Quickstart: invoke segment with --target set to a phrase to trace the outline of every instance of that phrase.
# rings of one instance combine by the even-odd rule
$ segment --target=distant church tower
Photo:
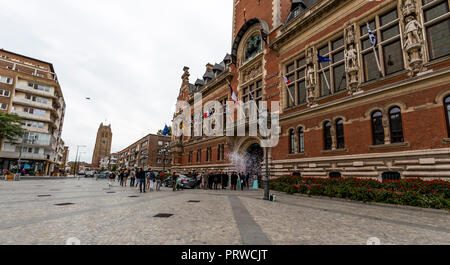
[[[99,128],[98,131],[96,140],[95,147],[92,160],[92,164],[95,166],[99,166],[100,160],[106,156],[109,156],[111,151],[112,136],[111,125],[106,126],[101,123]]]

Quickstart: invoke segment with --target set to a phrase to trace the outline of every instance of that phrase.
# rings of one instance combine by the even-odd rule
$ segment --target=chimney
[[[206,66],[206,72],[208,72],[212,71],[213,67],[214,66],[210,63],[209,62]]]

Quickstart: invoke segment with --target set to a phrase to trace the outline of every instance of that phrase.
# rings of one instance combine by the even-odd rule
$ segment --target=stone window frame
[[[193,151],[189,151],[188,156],[188,163],[191,164],[192,164],[193,160]]]
[[[225,153],[224,148],[225,150],[225,144],[221,143],[222,144],[218,144],[217,161],[224,161],[225,159]]]
[[[292,83],[288,85],[284,83],[284,80],[282,80],[283,87],[284,87],[283,91],[286,91],[283,98],[284,104],[283,103],[284,108],[288,108],[307,104],[306,78],[306,58],[303,51],[299,53],[300,54],[282,65],[285,70],[283,73]],[[305,97],[305,101],[303,102],[300,101],[300,83],[304,83]],[[294,100],[294,104],[292,104],[292,100],[287,90],[293,86],[294,88],[293,94]],[[290,69],[291,65],[293,67],[291,71]],[[303,71],[303,75],[299,74]]]
[[[207,147],[206,150],[206,162],[211,162],[212,160],[212,147]]]
[[[446,118],[447,131],[447,135],[450,139],[450,116],[449,112],[450,108],[450,94],[449,94],[443,98],[444,110]]]
[[[440,59],[445,57],[450,56],[450,54],[445,55],[435,58],[431,59],[430,48],[430,42],[427,30],[430,27],[440,23],[446,20],[446,19],[450,19],[450,8],[448,5],[447,8],[448,8],[446,13],[435,18],[429,21],[425,21],[425,11],[434,7],[441,4],[447,0],[435,0],[430,2],[426,4],[423,3],[423,0],[416,0],[417,9],[421,11],[419,11],[420,21],[423,27],[422,31],[424,40],[425,52],[424,52],[427,56],[429,62]]]
[[[346,117],[341,115],[337,115],[330,119],[324,119],[320,122],[319,127],[322,131],[322,143],[323,141],[322,147],[322,151],[324,152],[345,151],[349,151],[345,147],[345,142],[346,144],[345,137],[345,125],[347,121]],[[342,120],[343,122],[344,131],[343,135],[344,139],[344,148],[337,148],[337,132],[336,125],[338,120]],[[324,125],[329,121],[331,125],[330,129],[331,141],[331,149],[325,149],[325,129]]]
[[[389,118],[390,133],[391,139],[391,143],[403,143],[405,142],[404,137],[404,128],[403,124],[402,113],[401,108],[395,105],[390,107],[388,112]],[[399,132],[400,134],[401,132],[401,139],[400,141],[394,141],[394,132],[395,134],[393,127],[395,126],[392,126],[393,122],[392,116],[398,114],[399,116],[400,124],[401,128]],[[399,109],[399,111],[400,112],[396,113],[391,112],[395,109]],[[396,137],[400,137],[400,136],[396,136]]]
[[[290,128],[287,130],[288,138],[288,142],[289,154],[295,154],[296,152],[296,140],[295,142],[296,134],[296,130],[294,128]]]
[[[302,154],[306,153],[305,152],[305,135],[306,127],[303,125],[298,125],[295,130],[296,134],[297,146],[298,148],[296,149],[297,153]],[[300,145],[301,141],[300,140],[300,129],[302,129],[303,136],[303,140],[302,145]],[[301,146],[303,146],[303,151],[301,150]]]
[[[370,108],[365,112],[365,118],[368,119],[372,122],[372,113],[378,110],[382,112],[382,116],[384,131],[384,144],[374,145],[373,142],[373,135],[372,138],[372,143],[369,149],[386,147],[393,146],[409,146],[409,144],[404,137],[405,133],[405,128],[403,125],[403,114],[407,112],[407,107],[405,103],[401,101],[394,101],[396,102],[391,102],[384,105],[377,105]],[[391,129],[389,116],[389,112],[391,108],[395,107],[395,106],[400,108],[401,113],[402,117],[402,124],[403,142],[399,143],[391,143]],[[372,124],[371,126],[371,133],[373,133]]]
[[[339,31],[339,33],[327,38],[327,40],[322,41],[314,45],[316,53],[317,53],[324,57],[328,57],[332,62],[325,62],[321,63],[322,67],[320,65],[317,61],[317,79],[319,94],[320,98],[334,95],[337,93],[348,90],[347,85],[345,67],[345,56],[343,55],[342,59],[335,62],[333,56],[340,53],[344,53],[345,49],[345,39],[343,31]],[[339,66],[344,66],[344,77],[346,78],[341,78],[341,83],[343,83],[345,88],[338,91],[337,92],[334,83],[334,70]],[[327,76],[330,87],[330,93],[326,95],[323,94],[324,87],[322,87],[321,82],[322,68]],[[342,45],[337,48],[333,49],[333,44],[342,38]],[[321,49],[325,48],[326,45],[328,52],[323,54],[320,54]],[[323,85],[326,86],[325,79]],[[326,74],[327,70],[329,74]]]
[[[246,64],[251,62],[260,55],[264,53],[265,45],[265,44],[261,35],[261,25],[258,23],[249,28],[246,33],[245,33],[241,39],[238,50],[237,55],[238,61],[241,67]],[[251,38],[255,36],[255,35],[259,35],[261,38],[261,48],[259,53],[248,59],[245,58],[245,50],[247,46],[247,44],[250,39]]]
[[[362,83],[372,82],[377,80],[377,78],[366,80],[364,64],[364,55],[369,54],[369,56],[373,56],[373,49],[371,43],[368,48],[364,48],[363,42],[367,40],[369,36],[367,32],[363,35],[361,35],[361,28],[363,27],[367,31],[366,23],[369,22],[371,29],[377,40],[376,50],[380,65],[381,71],[385,76],[389,76],[407,69],[406,60],[403,50],[402,30],[401,23],[401,11],[399,10],[397,1],[392,1],[394,2],[376,11],[375,14],[363,20],[356,24],[357,40],[360,48],[359,55],[361,74],[360,76]],[[402,62],[403,68],[395,72],[388,74],[386,74],[384,55],[384,47],[397,41],[400,41]],[[382,26],[379,18],[393,11],[395,9],[397,13],[397,17],[395,20],[391,21]],[[394,28],[396,24],[398,28],[398,35],[382,40],[382,31]],[[375,22],[375,27],[370,23]]]

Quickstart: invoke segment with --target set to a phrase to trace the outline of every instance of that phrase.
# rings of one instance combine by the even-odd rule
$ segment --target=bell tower
[[[100,162],[100,160],[106,156],[109,156],[111,151],[112,137],[111,125],[107,125],[107,126],[102,123],[101,123],[99,128],[97,134],[94,152],[93,154],[92,163],[95,166],[99,166]]]

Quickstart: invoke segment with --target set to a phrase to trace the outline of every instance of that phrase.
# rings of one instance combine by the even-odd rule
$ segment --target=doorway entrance
[[[264,152],[260,145],[255,143],[250,146],[247,150],[245,156],[245,165],[246,173],[250,173],[250,176],[259,175],[261,176],[262,170],[262,164],[264,157]]]

